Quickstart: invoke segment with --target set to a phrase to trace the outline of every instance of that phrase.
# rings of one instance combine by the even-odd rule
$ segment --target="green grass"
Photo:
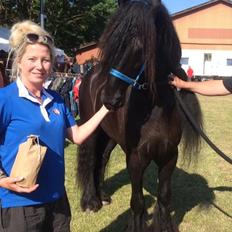
[[[203,143],[202,149],[199,155],[197,163],[193,163],[189,166],[184,166],[180,155],[177,167],[173,175],[172,194],[173,218],[178,225],[181,232],[232,232],[232,175],[231,177],[232,166],[219,157],[207,144]],[[72,210],[72,232],[117,232],[124,231],[130,215],[129,206],[131,192],[129,179],[125,167],[125,156],[119,147],[116,147],[111,156],[109,167],[106,174],[106,180],[108,191],[112,196],[112,204],[104,207],[98,213],[83,213],[79,206],[80,192],[75,182],[76,168],[77,167],[76,160],[77,146],[69,144],[66,150],[66,186]],[[227,154],[232,154],[232,97],[205,97],[199,96],[204,117],[204,122],[205,130],[212,141]],[[157,175],[155,171],[157,167],[153,164],[149,166],[144,177],[144,193],[149,214],[151,214],[156,201],[156,190],[155,179]]]

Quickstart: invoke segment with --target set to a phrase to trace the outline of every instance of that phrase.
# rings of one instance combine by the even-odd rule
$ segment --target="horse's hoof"
[[[112,201],[111,197],[103,191],[101,193],[101,199],[102,205],[109,205]]]
[[[87,209],[82,209],[83,212],[91,214],[89,213],[95,213],[99,211],[101,209],[99,208],[85,208]]]
[[[99,211],[102,207],[102,205],[101,201],[97,198],[92,198],[91,202],[90,200],[88,201],[81,201],[81,207],[82,211],[87,212],[95,212]]]
[[[105,195],[101,197],[102,203],[102,205],[107,205],[111,204],[112,200],[110,196]]]
[[[110,200],[111,201],[102,200],[102,204],[103,206],[111,204],[112,201]]]
[[[88,208],[83,212],[90,214],[90,213],[94,213],[94,211]]]

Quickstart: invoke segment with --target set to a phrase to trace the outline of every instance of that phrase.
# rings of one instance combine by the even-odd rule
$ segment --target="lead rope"
[[[211,148],[220,156],[226,161],[231,164],[232,164],[232,159],[230,158],[221,151],[208,137],[198,125],[195,120],[189,112],[181,98],[178,90],[176,89],[175,88],[174,93],[175,95],[178,100],[182,110],[183,110],[184,113],[190,121],[191,123],[197,131]]]

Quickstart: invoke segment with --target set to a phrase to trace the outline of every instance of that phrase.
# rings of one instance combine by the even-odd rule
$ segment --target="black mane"
[[[172,72],[175,73],[175,69],[179,68],[180,66],[179,62],[181,57],[181,48],[179,44],[179,40],[168,12],[164,6],[159,1],[150,2],[150,5],[142,3],[144,1],[128,2],[124,1],[127,3],[122,4],[111,18],[106,27],[99,41],[100,55],[100,63],[101,69],[99,73],[100,78],[108,76],[111,68],[115,68],[127,75],[132,77],[136,76],[143,64],[145,65],[144,79],[149,85],[150,92],[154,95],[156,94],[156,80],[161,81],[165,79],[167,80],[168,74]],[[131,73],[127,72],[132,69]]]
[[[102,69],[99,75],[102,76],[107,76],[112,67],[122,71],[129,66],[127,69],[134,70],[134,73],[124,73],[129,76],[135,76],[143,63],[146,65],[145,74],[145,78],[151,77],[149,80],[151,90],[154,89],[154,84],[155,70],[155,57],[156,37],[154,19],[152,15],[153,7],[149,7],[143,4],[135,3],[125,4],[125,7],[120,7],[111,19],[102,35],[100,39],[99,46],[101,51],[100,56],[100,61]]]

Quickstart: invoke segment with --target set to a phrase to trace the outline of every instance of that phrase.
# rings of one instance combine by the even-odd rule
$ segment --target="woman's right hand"
[[[22,187],[17,184],[17,182],[19,182],[23,180],[25,178],[21,177],[15,177],[17,178],[8,177],[4,177],[6,178],[1,178],[0,181],[0,187],[5,188],[12,191],[19,193],[30,193],[34,191],[38,188],[39,185],[37,184],[31,187]]]

